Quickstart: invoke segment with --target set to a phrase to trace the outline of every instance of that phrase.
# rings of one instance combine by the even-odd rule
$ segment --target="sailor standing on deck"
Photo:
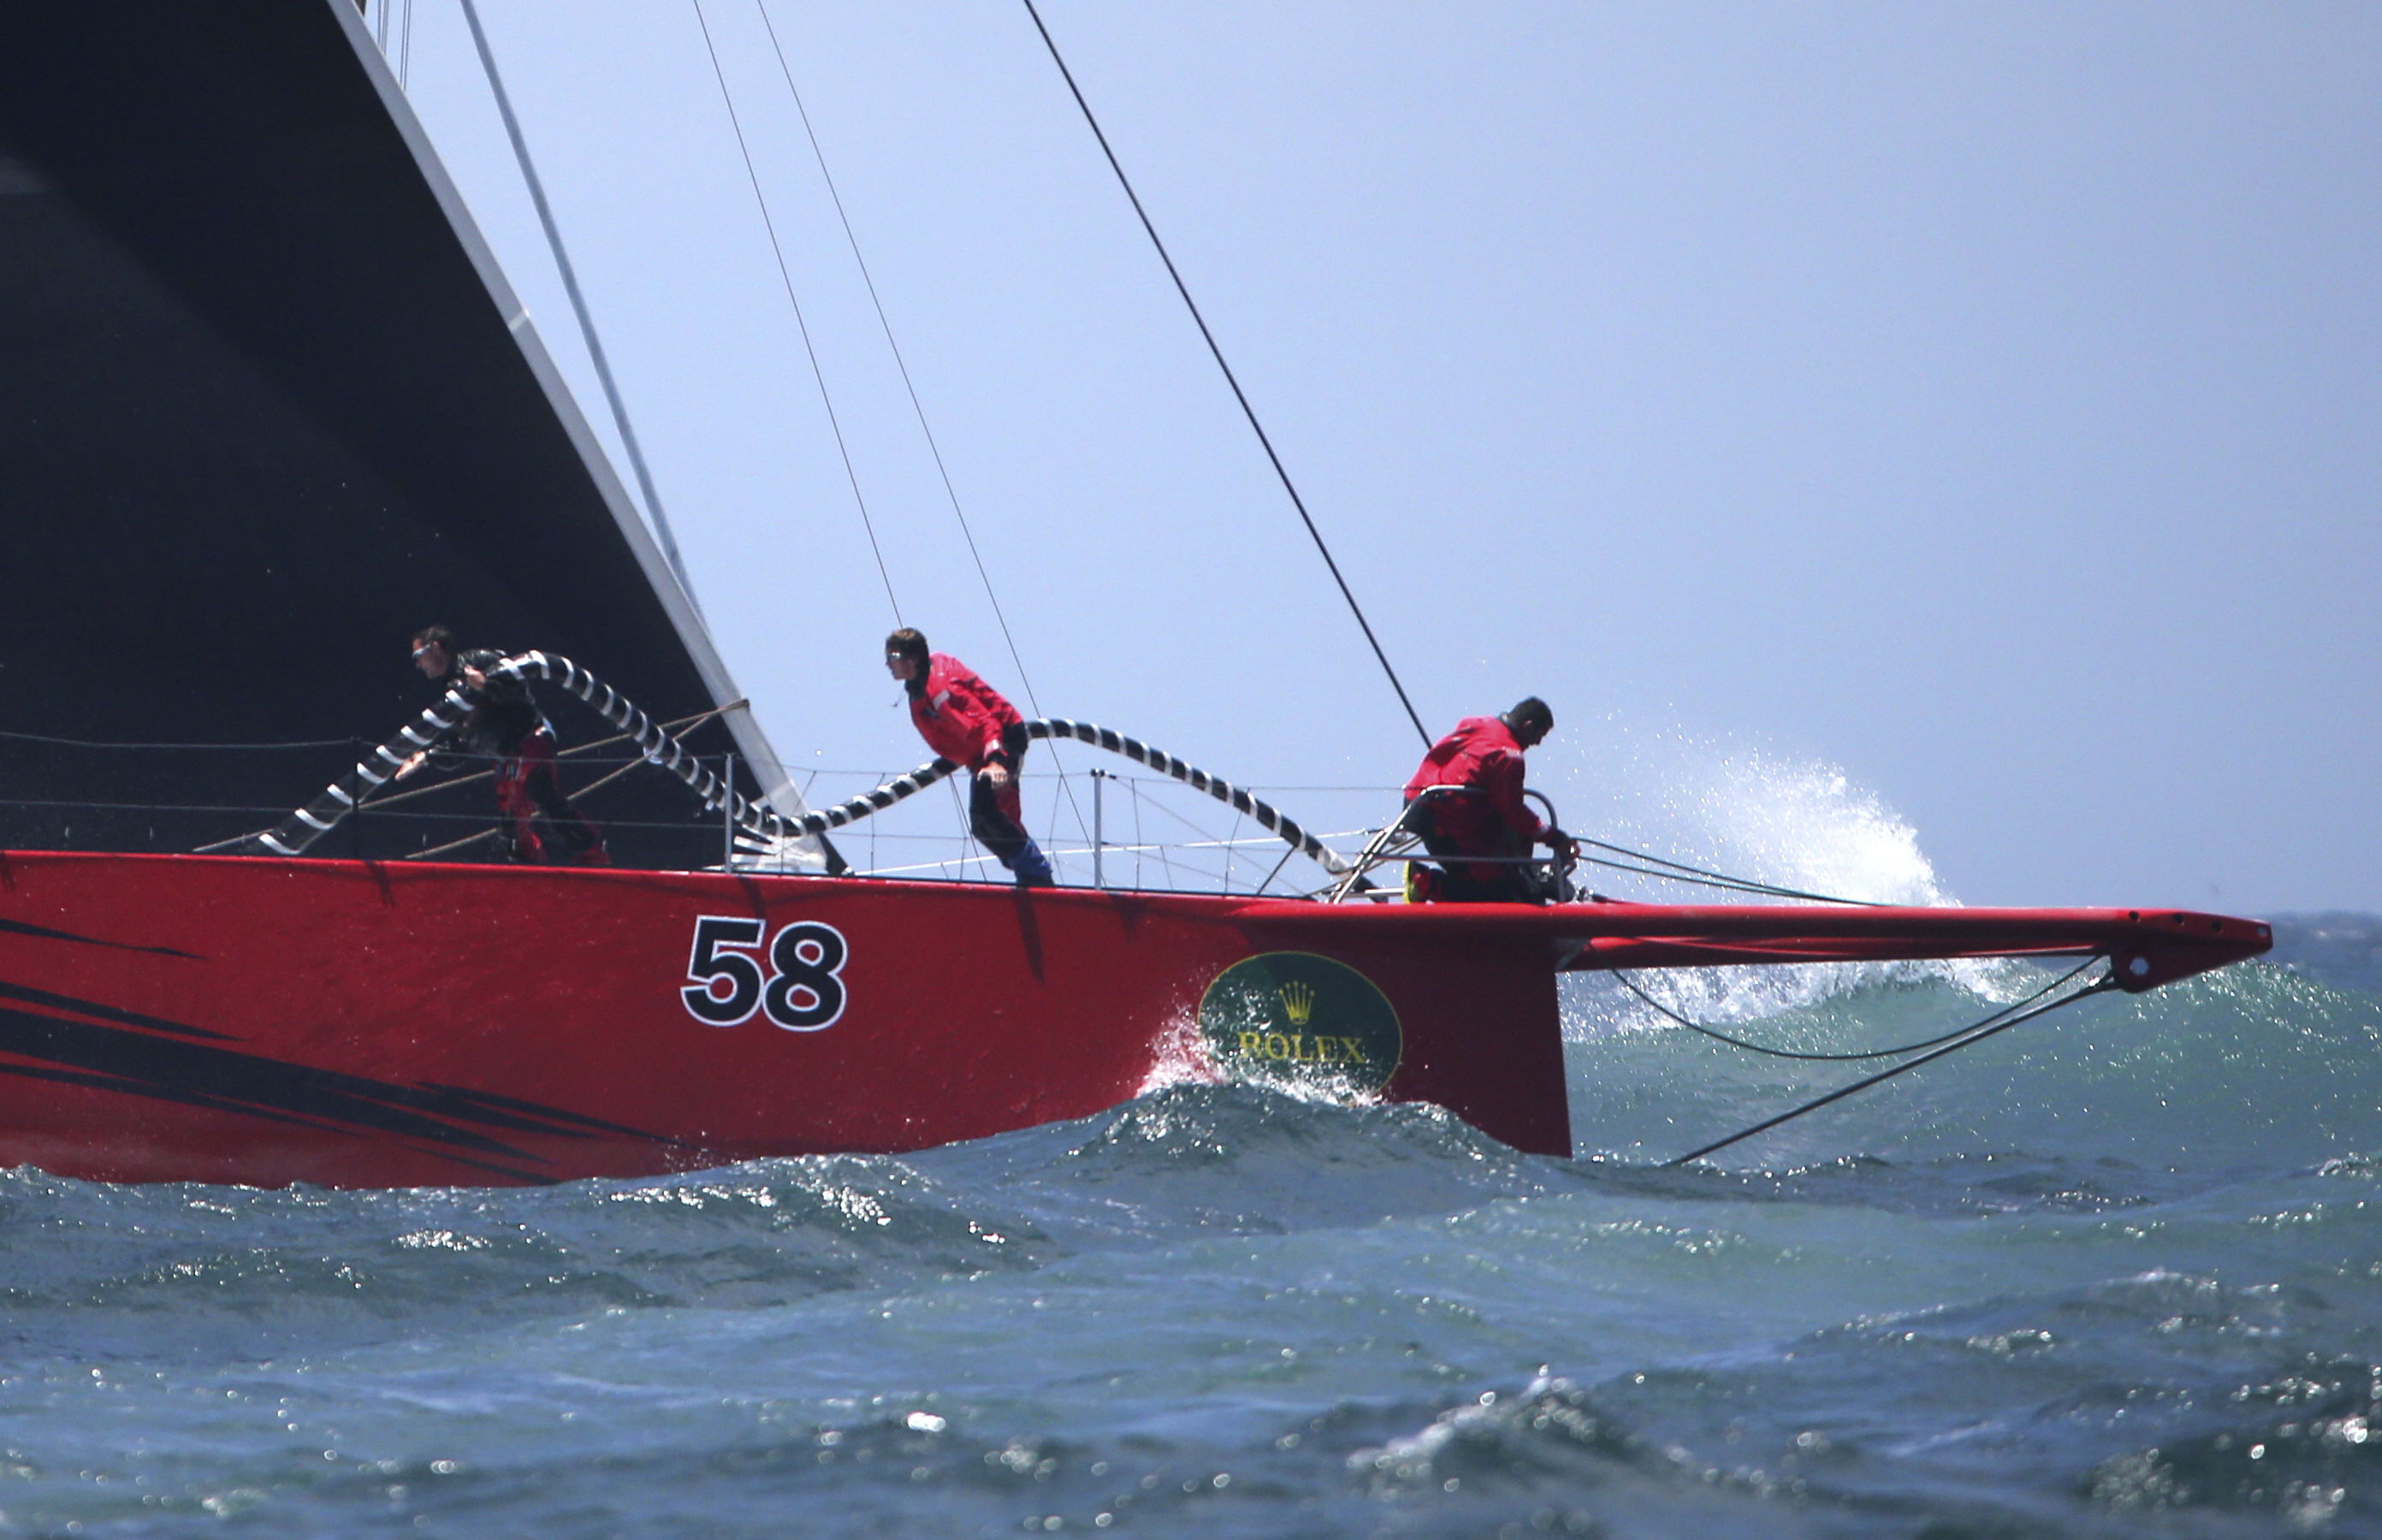
[[[510,853],[514,861],[534,863],[609,865],[602,837],[564,796],[555,769],[556,737],[537,707],[525,680],[492,672],[505,658],[491,650],[459,651],[451,629],[431,625],[412,638],[412,663],[425,677],[448,688],[478,691],[477,704],[450,735],[460,749],[496,758],[495,785],[498,807],[510,823]],[[399,779],[411,775],[430,756],[427,749],[411,755],[396,774]]]
[[[1406,823],[1444,869],[1410,887],[1410,898],[1455,902],[1546,902],[1548,895],[1524,861],[1535,843],[1548,844],[1561,859],[1570,854],[1572,842],[1562,831],[1545,824],[1524,801],[1526,750],[1543,740],[1553,726],[1552,708],[1533,695],[1499,716],[1467,718],[1432,746],[1406,788]],[[1464,862],[1465,857],[1499,859]]]
[[[971,771],[970,831],[1015,877],[1019,886],[1047,886],[1055,883],[1051,866],[1023,827],[1018,776],[1028,743],[1022,718],[1014,707],[964,664],[948,654],[930,654],[924,634],[907,627],[890,633],[885,645],[888,671],[905,685],[912,721],[936,754]]]

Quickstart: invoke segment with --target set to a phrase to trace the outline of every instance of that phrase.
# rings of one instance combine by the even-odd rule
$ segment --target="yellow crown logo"
[[[1304,983],[1294,981],[1282,986],[1279,993],[1287,1011],[1291,1024],[1295,1027],[1303,1028],[1308,1025],[1312,1015],[1315,997],[1313,987]]]

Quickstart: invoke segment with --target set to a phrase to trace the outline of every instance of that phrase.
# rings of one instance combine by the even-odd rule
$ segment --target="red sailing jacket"
[[[1437,835],[1467,854],[1502,854],[1508,839],[1518,839],[1522,854],[1543,835],[1545,825],[1523,798],[1525,779],[1524,751],[1504,723],[1494,716],[1464,719],[1455,730],[1434,744],[1406,788],[1406,801],[1411,804],[1428,787],[1449,786],[1469,788],[1474,794],[1434,798],[1433,819]]]
[[[1010,703],[957,659],[942,653],[932,654],[924,691],[910,697],[910,714],[922,737],[937,754],[972,771],[983,770],[993,754],[1001,751],[1004,727],[1022,725],[1022,716]]]

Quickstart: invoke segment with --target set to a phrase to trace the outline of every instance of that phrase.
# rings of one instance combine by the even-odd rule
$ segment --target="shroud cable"
[[[1433,742],[1300,495],[1142,204],[1032,0],[1024,0],[1025,6],[1199,330],[1294,506],[1426,748]]]

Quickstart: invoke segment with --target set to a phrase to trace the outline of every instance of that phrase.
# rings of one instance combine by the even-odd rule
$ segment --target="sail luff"
[[[501,267],[352,0],[320,0],[332,11],[416,165],[523,357],[686,650],[716,707],[743,700],[702,617],[685,591]],[[750,706],[740,705],[725,714],[724,723],[751,769],[764,799],[782,814],[797,818],[808,810]]]

